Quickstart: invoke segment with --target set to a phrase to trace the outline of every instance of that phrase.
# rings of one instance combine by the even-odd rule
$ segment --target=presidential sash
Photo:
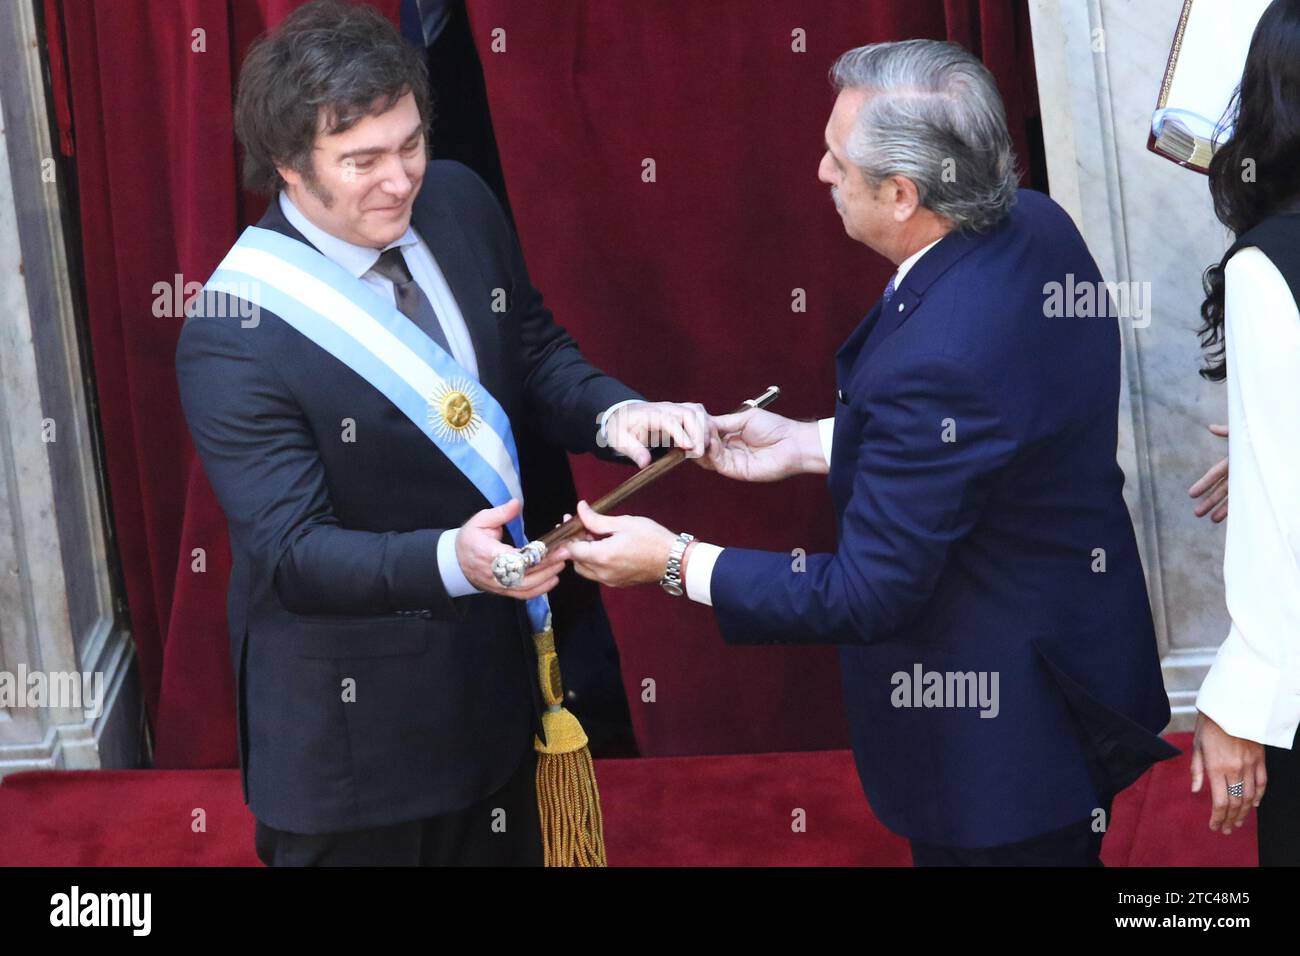
[[[521,501],[520,514],[507,525],[518,548],[527,544],[522,517],[523,498],[516,445],[507,415],[493,396],[448,353],[396,307],[368,285],[307,244],[274,231],[248,226],[208,281],[203,292],[226,292],[273,313],[358,374],[396,406],[475,486],[494,508],[515,497]],[[550,608],[545,595],[527,601],[528,614],[535,634],[546,630]]]
[[[523,502],[517,449],[507,414],[481,384],[390,301],[307,244],[273,231],[249,226],[215,271],[203,291],[225,292],[272,312],[353,370],[390,400],[475,486],[494,508],[514,497]],[[527,601],[540,682],[547,707],[541,718],[545,739],[535,737],[537,793],[544,862],[549,866],[604,866],[606,861],[598,790],[586,736],[577,720],[566,708],[546,596]],[[518,548],[527,544],[521,513],[507,526]]]

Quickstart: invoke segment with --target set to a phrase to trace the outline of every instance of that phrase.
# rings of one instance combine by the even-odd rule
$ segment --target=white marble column
[[[115,608],[109,575],[104,506],[97,477],[96,458],[62,225],[65,210],[51,133],[33,0],[14,0],[0,5],[0,297],[0,775],[23,769],[128,766],[138,763],[141,739],[140,696],[131,641]]]
[[[1205,431],[1207,422],[1227,422],[1225,389],[1198,377],[1201,358],[1197,337],[1202,270],[1220,257],[1229,242],[1228,233],[1214,218],[1206,179],[1146,150],[1150,124],[1182,0],[1029,0],[1051,194],[1075,219],[1107,281],[1150,283],[1150,322],[1121,320],[1125,366],[1125,393],[1121,412],[1119,457],[1127,476],[1126,496],[1138,531],[1176,729],[1191,729],[1197,688],[1228,628],[1222,583],[1223,528],[1194,517],[1186,488],[1226,452],[1226,443]]]

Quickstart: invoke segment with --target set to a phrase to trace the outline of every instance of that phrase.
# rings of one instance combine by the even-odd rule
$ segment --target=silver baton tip
[[[523,579],[529,569],[540,564],[547,554],[547,546],[539,540],[530,542],[518,551],[502,553],[493,560],[492,571],[494,577],[502,587],[509,588],[517,586]]]
[[[498,584],[505,588],[511,588],[517,586],[523,579],[526,573],[525,557],[522,553],[516,551],[499,554],[492,562],[492,573]]]

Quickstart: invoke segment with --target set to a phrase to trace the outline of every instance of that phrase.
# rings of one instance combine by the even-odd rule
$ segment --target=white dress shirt
[[[396,301],[392,281],[372,270],[382,252],[394,247],[399,247],[413,279],[431,303],[448,343],[453,358],[478,382],[479,376],[476,355],[465,319],[445,277],[428,247],[411,225],[401,237],[381,249],[354,244],[326,232],[306,217],[283,190],[279,194],[280,208],[289,222],[324,255],[376,290],[388,301]],[[448,595],[454,598],[480,592],[465,576],[456,554],[459,528],[445,530],[438,538],[437,554],[440,574]],[[620,402],[602,414],[602,430],[612,411],[626,402]]]
[[[1262,251],[1250,246],[1233,255],[1225,269],[1225,318],[1229,428],[1230,509],[1228,517],[1224,565],[1225,597],[1232,625],[1197,696],[1197,708],[1234,736],[1289,750],[1300,722],[1300,432],[1300,313],[1286,280]]]
[[[711,579],[714,566],[723,549],[715,545],[698,541],[692,549],[686,568],[685,587],[688,599],[711,606]],[[900,263],[892,279],[896,289],[902,285],[905,276],[921,257],[944,237],[941,236],[906,258]],[[831,462],[834,416],[818,420],[819,437],[828,468]]]

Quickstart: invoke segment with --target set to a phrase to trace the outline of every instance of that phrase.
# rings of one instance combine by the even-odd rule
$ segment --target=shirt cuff
[[[686,568],[685,585],[687,597],[693,601],[711,606],[711,578],[714,566],[723,549],[719,546],[697,541],[691,551]]]
[[[831,417],[818,420],[818,426],[821,445],[828,468],[831,462],[833,435],[835,419]]]
[[[599,426],[599,439],[598,443],[599,447],[606,447],[607,443],[606,436],[606,428],[609,417],[618,409],[627,405],[643,402],[639,399],[628,399],[614,404],[604,411],[600,417]]]
[[[1197,709],[1213,720],[1229,735],[1284,749],[1290,749],[1300,722],[1300,684],[1283,669],[1262,658],[1249,647],[1235,624],[1219,650],[1195,700]]]
[[[445,530],[439,537],[437,548],[438,567],[446,591],[449,597],[454,598],[481,593],[466,577],[456,555],[456,546],[460,528]]]

